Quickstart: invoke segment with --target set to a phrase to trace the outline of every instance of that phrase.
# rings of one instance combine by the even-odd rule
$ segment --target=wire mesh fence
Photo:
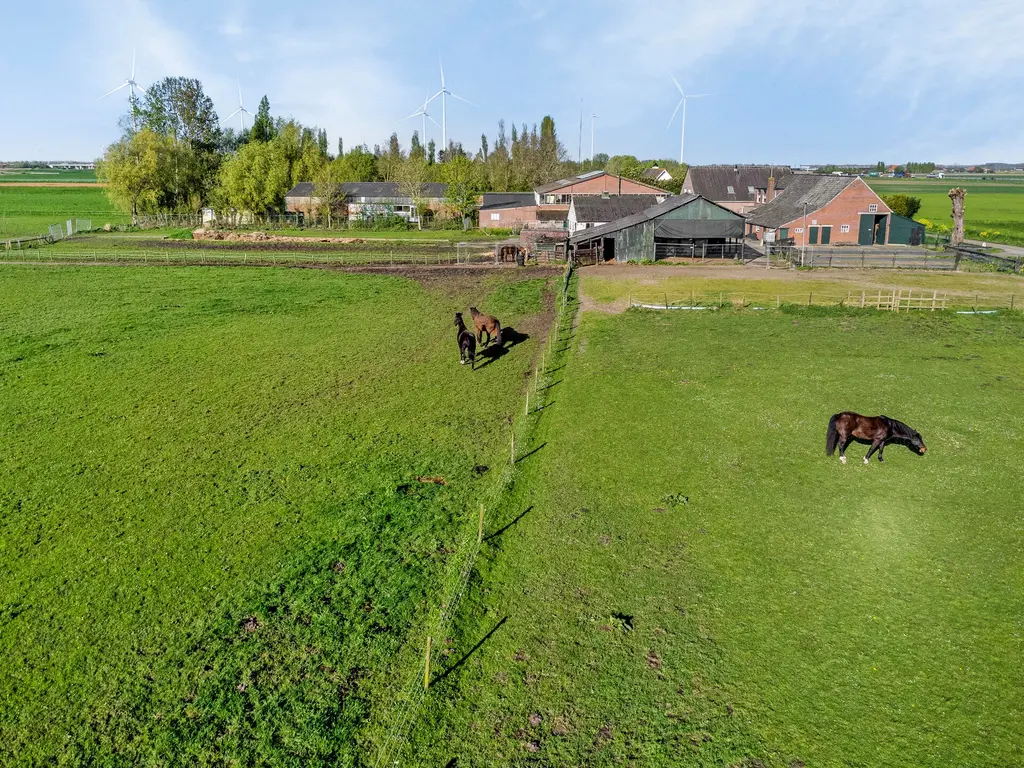
[[[766,310],[794,306],[840,307],[900,312],[924,310],[939,311],[951,309],[983,310],[1007,310],[1020,311],[1022,307],[1014,294],[1006,295],[955,293],[906,288],[889,289],[851,289],[844,293],[839,292],[793,291],[787,293],[694,291],[687,294],[628,294],[626,307],[653,310],[699,311],[726,308],[742,308],[754,310]]]
[[[529,436],[545,406],[555,370],[567,349],[558,345],[567,329],[571,331],[576,308],[572,300],[574,283],[572,266],[567,263],[555,297],[555,318],[537,353],[537,363],[526,389],[524,409],[510,423],[508,462],[500,482],[486,503],[481,505],[476,526],[468,526],[458,550],[462,555],[453,562],[461,563],[456,576],[447,580],[434,599],[434,605],[428,613],[434,617],[420,627],[409,628],[409,646],[425,649],[417,663],[409,665],[397,687],[392,707],[387,713],[381,738],[376,743],[374,766],[409,765],[408,735],[432,694],[430,686],[437,676],[432,673],[433,642],[444,648],[453,623],[471,582],[477,557],[489,526],[484,510],[499,507],[514,478],[517,463],[526,458]]]

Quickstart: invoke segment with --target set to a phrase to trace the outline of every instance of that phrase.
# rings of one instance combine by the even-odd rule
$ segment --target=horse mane
[[[909,439],[918,436],[917,432],[906,424],[900,421],[886,416],[882,416],[886,421],[890,429],[893,433],[895,437]]]

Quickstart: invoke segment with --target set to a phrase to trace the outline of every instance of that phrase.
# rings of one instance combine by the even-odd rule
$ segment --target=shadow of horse
[[[530,338],[529,334],[522,333],[511,327],[502,327],[502,345],[492,344],[477,350],[477,357],[483,359],[483,362],[479,364],[481,368],[485,367],[496,360],[507,354],[510,349],[524,342]]]

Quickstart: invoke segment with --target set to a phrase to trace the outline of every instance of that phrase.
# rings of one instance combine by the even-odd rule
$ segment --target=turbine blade
[[[665,130],[667,131],[672,124],[676,115],[683,104],[686,97],[684,96],[677,105],[670,118],[667,125]]]
[[[136,53],[136,47],[137,46],[133,45],[133,53],[131,73],[131,80],[134,80],[135,71]]]
[[[240,84],[240,79],[236,82],[238,82],[238,89],[239,97],[240,109],[242,106],[243,102],[241,89]]]
[[[426,101],[423,106],[425,107],[431,102],[443,94],[444,92],[443,88],[431,96]]]
[[[439,128],[441,127],[433,118],[428,115],[426,115],[427,119],[432,123]]]
[[[442,92],[444,89],[445,83],[444,76],[443,65],[439,57],[439,64],[441,76]]]
[[[105,98],[110,95],[130,85],[126,82],[117,87],[97,98],[99,99],[97,100]]]
[[[678,82],[674,76],[670,72],[670,76],[674,84],[681,94],[685,97],[686,95]]]
[[[707,93],[704,93],[700,94],[693,94],[687,95],[687,98],[695,98],[712,96],[715,94]]]
[[[221,123],[224,123],[228,121],[236,115],[243,111],[240,109],[225,117],[220,120]]]
[[[462,101],[475,107],[478,107],[478,105],[462,97],[448,91],[448,95],[452,96],[453,98],[458,99]]]

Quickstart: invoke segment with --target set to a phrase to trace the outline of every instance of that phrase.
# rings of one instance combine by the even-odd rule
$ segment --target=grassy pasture
[[[1018,406],[1024,386],[1024,322],[1017,316],[967,317],[812,308],[765,312],[661,313],[634,310],[617,316],[585,311],[575,332],[563,331],[565,357],[516,484],[516,494],[501,514],[506,527],[487,541],[479,580],[453,648],[462,665],[434,688],[409,750],[421,764],[641,766],[709,765],[832,766],[870,765],[965,766],[1019,765],[1024,761],[1024,623],[1024,536],[1019,501],[1024,492],[1019,466],[1024,419]],[[823,454],[828,415],[843,409],[895,415],[922,431],[930,452],[924,458],[890,445],[885,464],[862,465],[865,446],[853,445],[847,467]]]
[[[19,237],[32,237],[47,233],[48,225],[65,223],[68,218],[90,218],[94,227],[101,227],[104,223],[121,224],[130,223],[130,217],[120,213],[111,205],[102,187],[75,188],[71,187],[5,187],[0,183],[0,239]]]
[[[922,206],[915,218],[926,221],[931,228],[944,228],[946,232],[951,226],[951,204],[947,193],[952,187],[961,186],[968,190],[965,202],[965,230],[968,238],[1024,246],[1024,182],[1002,181],[899,179],[866,179],[870,186],[879,194],[908,194],[922,199]]]
[[[39,182],[44,183],[94,183],[98,180],[94,170],[33,169],[5,168],[0,168],[0,184],[11,183]]]
[[[7,266],[0,269],[0,616],[0,765],[360,765],[375,752],[363,725],[378,706],[389,713],[392,681],[410,670],[405,643],[427,615],[459,562],[459,542],[475,530],[475,511],[500,488],[508,450],[508,417],[520,410],[524,375],[545,329],[545,279],[510,271],[481,277],[426,277],[424,283],[393,277],[306,270],[167,268],[55,268]],[[474,373],[457,364],[451,312],[477,302],[532,338]]]

